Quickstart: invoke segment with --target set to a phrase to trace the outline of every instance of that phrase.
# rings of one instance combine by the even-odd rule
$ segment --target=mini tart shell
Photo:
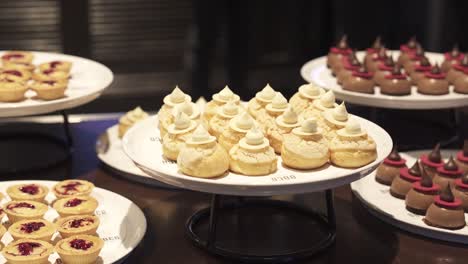
[[[6,191],[9,197],[14,201],[24,200],[35,201],[43,203],[45,202],[45,198],[49,191],[49,189],[45,186],[33,183],[31,184],[23,184],[15,185],[8,187]],[[34,195],[28,194],[21,192],[20,188],[23,186],[27,186],[30,185],[36,185],[42,192]]]
[[[24,83],[20,82],[8,82],[2,81],[4,82],[0,82],[0,102],[16,102],[21,101],[25,99],[25,94],[28,89],[28,88]]]
[[[74,196],[86,196],[90,195],[95,186],[94,185],[94,184],[88,181],[84,180],[73,179],[71,180],[65,180],[60,182],[55,185],[54,186],[52,190],[54,194],[57,198],[62,198]],[[87,185],[89,188],[85,191],[80,191],[76,193],[68,194],[63,194],[58,192],[57,189],[58,187],[72,183],[76,183],[74,182],[78,182],[83,185]]]
[[[13,224],[8,228],[8,232],[10,233],[14,240],[23,239],[32,239],[46,241],[51,241],[52,237],[56,231],[56,226],[52,223],[46,220],[42,219],[33,219],[29,220],[25,220],[19,221]],[[38,231],[33,232],[29,234],[25,233],[17,232],[17,227],[19,227],[23,224],[26,224],[31,222],[40,222],[44,223],[45,226],[41,227]],[[40,231],[42,232],[37,232]]]
[[[4,70],[22,70],[26,71],[31,72],[35,70],[35,65],[28,63],[19,63],[3,61],[3,65],[2,66]]]
[[[55,250],[59,255],[63,262],[69,264],[80,264],[95,263],[103,246],[104,246],[104,241],[100,238],[95,236],[85,235],[76,235],[70,237],[66,239],[61,240],[55,245]],[[67,249],[62,248],[63,244],[68,243],[75,239],[82,239],[88,241],[93,242],[93,246],[87,250]]]
[[[3,256],[7,259],[8,263],[13,264],[32,264],[30,263],[38,264],[42,264],[49,263],[48,258],[53,252],[54,246],[49,243],[45,241],[30,239],[19,239],[19,240],[12,242],[5,247],[2,251]],[[26,242],[38,243],[46,249],[41,255],[17,256],[7,253],[8,250],[16,246],[21,243],[25,243]]]
[[[4,53],[1,58],[3,63],[8,62],[12,63],[16,63],[31,64],[34,58],[34,56],[31,52],[25,51],[8,51]],[[24,56],[20,58],[14,58],[6,59],[5,56],[12,55],[14,54],[18,54]]]
[[[65,217],[77,215],[92,215],[98,206],[98,202],[95,198],[88,196],[70,196],[72,197],[68,197],[57,200],[53,205],[53,207],[58,213],[61,217]],[[81,204],[74,207],[65,207],[65,203],[73,199],[80,199],[84,200],[87,205],[86,207],[81,206]],[[80,205],[80,208],[76,208],[79,207]]]
[[[37,72],[33,73],[32,78],[33,80],[41,82],[46,81],[56,81],[67,80],[70,78],[70,74],[67,72],[55,70],[54,71],[48,74],[46,74],[43,72]]]
[[[16,82],[23,82],[27,81],[31,78],[31,74],[30,72],[23,69],[4,69],[0,71],[0,79],[5,80],[10,80]],[[12,73],[12,72],[17,71],[21,76],[18,76]]]
[[[38,67],[41,72],[52,69],[56,71],[60,71],[68,73],[70,72],[72,65],[72,63],[67,61],[56,61],[61,63],[59,64],[54,67],[50,66],[52,65],[52,62],[43,63],[39,65],[38,66]]]
[[[37,96],[37,98],[44,100],[53,100],[61,98],[65,96],[65,92],[69,83],[65,80],[60,80],[62,81],[54,81],[54,83],[53,84],[49,84],[41,82],[33,82],[30,86],[31,89],[36,92]]]
[[[55,224],[56,224],[57,230],[60,234],[62,238],[66,238],[77,235],[96,235],[96,232],[100,224],[100,220],[97,216],[89,215],[74,215],[76,216],[72,216],[61,218],[59,218]],[[66,222],[79,219],[83,219],[84,218],[88,218],[93,220],[93,224],[86,226],[80,227],[73,229],[71,228],[67,229],[63,227],[63,226]]]
[[[48,209],[48,206],[42,203],[34,201],[23,200],[21,201],[11,201],[5,204],[3,208],[8,218],[11,223],[15,223],[22,220],[26,220],[39,219],[43,218]],[[32,213],[28,214],[24,214],[15,212],[11,209],[7,209],[8,205],[18,203],[20,203],[23,202],[31,204],[35,206],[36,207]]]

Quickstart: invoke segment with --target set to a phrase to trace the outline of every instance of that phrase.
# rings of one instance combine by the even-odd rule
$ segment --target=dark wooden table
[[[142,242],[128,257],[124,263],[235,263],[224,259],[214,257],[197,248],[185,237],[184,228],[185,222],[194,212],[209,205],[211,195],[184,190],[174,190],[150,187],[123,179],[100,163],[94,152],[94,144],[98,135],[114,123],[115,119],[105,121],[91,121],[72,124],[72,129],[75,141],[75,151],[70,161],[56,168],[43,171],[18,175],[1,175],[2,180],[28,179],[57,180],[68,178],[83,178],[94,182],[96,186],[121,194],[136,203],[145,213],[148,224],[147,232]],[[468,263],[467,246],[428,239],[407,233],[385,223],[372,216],[352,193],[348,185],[335,189],[335,205],[337,217],[337,235],[335,244],[321,254],[297,263],[435,263]],[[290,196],[272,197],[276,199],[292,201],[306,206],[323,210],[323,200],[320,192]],[[264,228],[271,228],[272,232],[281,234],[282,230],[288,230],[288,222],[272,218],[264,223]],[[58,125],[10,125],[7,129],[44,129],[59,133]],[[307,232],[290,235],[295,241],[308,241]],[[218,227],[220,231],[231,228],[231,225],[221,223]],[[16,151],[12,148],[7,155],[14,156]],[[47,153],[47,149],[42,148],[40,153]],[[247,232],[256,232],[255,226]],[[35,145],[31,145],[31,152],[37,154],[33,149]],[[282,238],[277,235],[270,238],[274,239]],[[25,156],[25,152],[17,154]]]

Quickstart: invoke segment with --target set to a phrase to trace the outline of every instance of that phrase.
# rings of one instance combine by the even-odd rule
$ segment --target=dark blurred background
[[[457,0],[369,1],[325,0],[260,1],[212,0],[197,1],[183,0],[22,0],[20,1],[0,1],[0,49],[19,49],[62,52],[90,58],[102,62],[111,68],[115,74],[114,82],[101,98],[92,103],[78,108],[73,112],[98,112],[125,111],[138,104],[149,110],[157,110],[163,97],[177,84],[196,98],[201,94],[207,97],[227,84],[245,100],[252,96],[268,82],[289,97],[303,81],[298,70],[308,60],[326,54],[330,45],[344,33],[348,34],[350,43],[354,48],[363,49],[371,45],[377,35],[381,35],[388,47],[396,49],[414,34],[426,50],[442,52],[449,50],[457,42],[463,51],[468,50],[467,18],[468,1]],[[429,112],[419,111],[404,111],[404,115],[411,114],[435,117],[452,122],[450,113],[446,111]]]

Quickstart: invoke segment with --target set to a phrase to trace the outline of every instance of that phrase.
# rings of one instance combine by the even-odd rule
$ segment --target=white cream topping
[[[297,135],[311,135],[315,134],[320,133],[318,126],[317,119],[314,117],[312,117],[305,120],[301,123],[301,126],[294,129],[293,128],[293,133]]]
[[[352,137],[358,137],[366,135],[366,132],[362,129],[360,123],[354,118],[352,118],[348,120],[345,127],[337,131],[337,134],[341,136]]]
[[[184,102],[186,97],[185,96],[185,95],[180,89],[178,86],[176,86],[169,96],[170,101],[174,104],[178,104]]]
[[[262,149],[268,146],[269,146],[269,143],[266,139],[263,134],[257,127],[252,127],[247,133],[244,138],[239,141],[239,146],[245,149]]]
[[[204,126],[200,124],[195,130],[193,133],[191,139],[186,143],[193,144],[204,144],[213,142],[217,141],[215,137],[210,135]]]
[[[238,105],[235,104],[233,100],[230,100],[229,102],[224,105],[223,105],[222,109],[222,113],[227,116],[234,116],[238,114],[239,113],[239,109]]]
[[[287,100],[280,92],[276,92],[276,94],[271,103],[271,107],[274,109],[286,109],[288,105],[288,101]]]
[[[335,101],[335,96],[332,90],[330,90],[328,91],[320,97],[320,104],[325,107],[327,108],[331,108],[334,107]]]
[[[335,120],[342,121],[342,122],[347,120],[348,118],[348,113],[344,102],[341,103],[341,104],[332,110],[332,116]]]
[[[180,130],[187,129],[190,125],[190,121],[191,121],[187,114],[181,111],[179,111],[176,115],[175,117],[174,126],[176,130]]]
[[[287,124],[294,124],[298,122],[298,116],[296,112],[294,110],[292,106],[288,107],[282,115],[282,120]]]
[[[218,94],[219,98],[226,101],[233,99],[234,95],[234,94],[230,88],[226,85]]]
[[[305,97],[316,97],[322,94],[323,92],[322,88],[319,87],[311,83],[307,84],[302,85],[299,89],[299,92]]]
[[[268,83],[261,91],[256,94],[256,98],[261,100],[264,101],[271,102],[275,96],[276,94],[276,93],[273,89]]]
[[[128,112],[121,118],[120,122],[123,123],[133,124],[146,118],[147,116],[148,118],[148,114],[141,109],[140,107],[136,107],[135,109]]]
[[[252,117],[246,112],[244,112],[231,120],[230,123],[232,129],[236,130],[246,131],[250,129],[254,126],[254,121]]]
[[[192,115],[194,111],[193,107],[191,103],[191,102],[186,101],[177,106],[178,109],[186,114],[188,115],[186,116],[192,116]]]

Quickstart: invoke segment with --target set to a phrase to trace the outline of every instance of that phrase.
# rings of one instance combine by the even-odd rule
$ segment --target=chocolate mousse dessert
[[[424,51],[420,45],[417,45],[416,51],[414,53],[410,54],[409,55],[409,60],[406,61],[403,65],[404,68],[407,73],[410,74],[414,71],[415,66],[419,65],[419,63],[421,60],[421,59],[425,57]]]
[[[432,66],[427,57],[423,57],[414,67],[414,69],[412,73],[410,75],[412,84],[415,85],[417,85],[419,81],[425,78],[425,73],[430,71],[432,68]]]
[[[353,71],[349,77],[347,79],[343,80],[343,89],[346,90],[363,93],[373,94],[374,93],[374,89],[375,83],[372,78],[373,77],[373,73],[369,72],[365,66],[366,65],[362,65],[357,71]]]
[[[454,230],[463,228],[466,225],[464,211],[462,207],[462,201],[458,198],[454,197],[450,186],[446,186],[448,187],[442,189],[441,193],[434,198],[434,202],[430,205],[423,220],[426,224],[431,226],[448,229]]]
[[[400,156],[396,147],[395,146],[389,156],[387,156],[377,169],[376,174],[376,181],[382,184],[390,186],[394,178],[398,177],[402,168],[406,168],[406,160]]]
[[[463,56],[464,55],[460,52],[457,44],[455,44],[453,48],[450,52],[446,52],[444,55],[444,61],[441,66],[441,70],[446,73],[451,69],[453,65],[458,63],[458,62],[462,60]]]
[[[441,188],[445,188],[448,185],[454,185],[454,181],[457,179],[462,177],[463,171],[459,168],[458,167],[454,160],[452,156],[448,159],[448,160],[444,165],[437,168],[437,172],[433,178],[433,183],[438,184]]]
[[[418,92],[422,94],[435,95],[441,95],[449,93],[449,83],[446,78],[447,74],[441,72],[441,71],[437,63],[430,71],[425,73],[424,78],[418,81]]]
[[[372,72],[376,72],[378,69],[378,65],[379,65],[385,61],[387,57],[386,48],[382,46],[377,53],[375,53],[368,57],[368,58],[364,63],[369,71]]]
[[[463,76],[459,76],[454,82],[454,91],[458,93],[464,94],[468,94],[468,69],[464,71],[464,75]]]
[[[371,47],[366,50],[366,54],[364,58],[364,62],[367,66],[369,62],[373,60],[375,54],[376,57],[377,55],[377,53],[383,48],[385,48],[381,40],[381,38],[382,37],[378,36]]]
[[[402,73],[399,65],[395,65],[391,73],[386,75],[380,86],[380,90],[382,94],[395,95],[406,95],[411,94],[411,84],[406,74]]]
[[[413,213],[420,215],[425,215],[427,210],[434,200],[435,196],[439,194],[440,190],[440,186],[434,184],[430,176],[426,173],[424,169],[422,171],[422,177],[421,181],[414,182],[411,189],[406,196],[405,202],[407,210]]]
[[[454,63],[452,67],[447,73],[447,80],[448,80],[450,84],[454,84],[457,78],[458,79],[459,77],[463,77],[468,70],[468,54],[465,54],[462,60],[455,64]]]
[[[468,172],[467,172],[460,178],[456,180],[455,181],[455,186],[452,186],[452,190],[455,197],[460,199],[462,202],[462,206],[465,212],[468,213]]]
[[[411,190],[413,183],[421,180],[421,168],[417,160],[410,169],[406,168],[402,168],[400,171],[400,175],[393,180],[390,189],[390,194],[395,197],[401,199],[405,199],[407,194]]]
[[[337,79],[337,83],[341,85],[344,81],[346,79],[350,76],[351,76],[352,72],[358,70],[361,66],[361,64],[355,55],[355,53],[351,53],[348,57],[343,63],[343,68],[339,71],[338,71],[336,75]]]
[[[377,70],[374,74],[374,80],[376,84],[380,86],[382,82],[385,78],[385,76],[391,73],[395,65],[395,64],[391,55],[389,55],[385,60],[378,65]]]
[[[440,143],[438,143],[431,152],[432,153],[426,154],[422,154],[420,158],[422,166],[431,178],[433,178],[437,171],[437,168],[442,166],[444,165],[440,151]]]
[[[330,48],[330,50],[327,57],[327,65],[329,68],[333,68],[335,64],[341,64],[343,56],[347,56],[348,54],[352,52],[348,45],[347,41],[347,37],[345,34],[340,40],[336,46]]]
[[[335,77],[336,76],[343,70],[346,65],[349,65],[352,60],[356,58],[357,60],[356,54],[356,50],[351,50],[353,51],[343,57],[342,55],[342,60],[341,58],[342,63],[336,63],[331,67],[332,73]]]
[[[468,171],[468,139],[465,139],[464,142],[463,149],[457,152],[455,162],[457,165],[463,172],[467,173]]]
[[[410,59],[409,56],[410,54],[414,53],[416,49],[419,44],[416,40],[416,39],[413,35],[407,43],[400,46],[400,52],[401,52],[397,62],[400,66],[402,66]]]

